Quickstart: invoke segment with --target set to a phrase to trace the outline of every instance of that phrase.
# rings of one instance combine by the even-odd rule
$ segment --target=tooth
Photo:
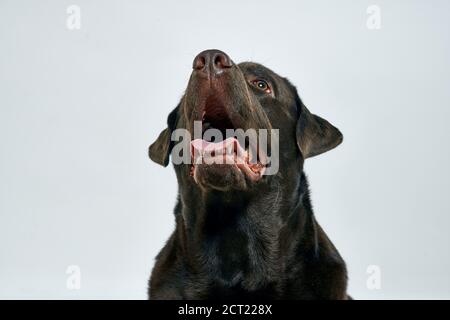
[[[234,158],[236,163],[241,164],[245,163],[245,161],[243,157],[244,155],[245,157],[245,153],[244,153],[238,149],[238,151],[237,149],[235,154],[234,152]]]
[[[249,148],[249,159],[247,159],[247,161],[253,164],[256,164],[257,162],[257,155],[256,148],[255,148],[251,146]]]
[[[203,157],[201,151],[200,152],[196,152],[195,157],[194,163],[196,164],[200,164],[202,163],[202,159]]]

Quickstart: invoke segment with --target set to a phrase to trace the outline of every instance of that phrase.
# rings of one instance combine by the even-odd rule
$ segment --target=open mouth
[[[217,165],[217,170],[236,170],[240,171],[252,181],[256,181],[260,179],[265,171],[264,156],[262,152],[258,147],[257,141],[236,135],[237,128],[231,119],[227,110],[223,103],[217,97],[211,96],[206,100],[205,106],[200,113],[202,116],[202,139],[191,140],[191,175],[197,183],[197,167],[201,165],[210,166]]]

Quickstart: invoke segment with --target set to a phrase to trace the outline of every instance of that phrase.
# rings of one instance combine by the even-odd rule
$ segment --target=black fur
[[[197,185],[189,175],[189,165],[175,165],[180,192],[175,209],[176,228],[157,258],[149,284],[149,298],[155,299],[347,299],[347,277],[345,264],[338,252],[319,225],[314,216],[309,195],[307,179],[303,171],[304,159],[332,149],[342,141],[342,136],[338,130],[325,120],[310,113],[299,98],[296,90],[288,81],[262,66],[254,63],[245,63],[231,67],[220,81],[224,83],[220,94],[233,103],[226,104],[240,115],[242,122],[260,128],[269,126],[280,129],[280,169],[276,175],[268,176],[257,182],[246,181],[225,191]],[[189,115],[195,114],[203,91],[200,76],[194,71],[185,94],[177,108],[171,113],[165,135],[151,146],[150,155],[154,160],[164,165],[165,152],[169,152],[173,145],[167,141],[167,134],[177,128],[190,128],[192,120]],[[260,92],[248,82],[256,77],[265,79],[271,84],[274,95],[270,96]],[[243,101],[251,101],[253,112],[247,110]]]

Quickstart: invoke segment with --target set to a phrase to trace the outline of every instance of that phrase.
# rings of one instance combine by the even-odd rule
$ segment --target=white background
[[[173,168],[161,168],[147,159],[147,147],[164,127],[167,115],[177,102],[186,86],[194,56],[204,49],[217,48],[227,52],[235,62],[250,60],[262,63],[296,83],[303,100],[310,110],[328,119],[344,133],[344,143],[335,150],[306,162],[317,219],[346,260],[349,271],[349,293],[356,299],[450,298],[450,195],[449,143],[450,97],[450,2],[446,1],[189,1],[0,1],[0,298],[146,298],[147,281],[156,255],[174,228],[173,210],[177,189]],[[73,3],[81,7],[81,30],[71,30],[66,27],[67,7]],[[377,4],[381,10],[381,30],[369,30],[366,25],[368,5]],[[369,290],[366,285],[368,265],[378,265],[381,270],[381,290]],[[78,265],[81,269],[81,290],[66,289],[68,265]]]

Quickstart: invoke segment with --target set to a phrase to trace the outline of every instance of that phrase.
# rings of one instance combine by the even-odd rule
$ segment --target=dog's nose
[[[193,62],[193,69],[195,70],[202,71],[207,73],[210,72],[217,75],[223,72],[224,70],[233,66],[233,62],[227,54],[219,50],[211,49],[213,50],[206,50],[198,54],[195,58]]]

